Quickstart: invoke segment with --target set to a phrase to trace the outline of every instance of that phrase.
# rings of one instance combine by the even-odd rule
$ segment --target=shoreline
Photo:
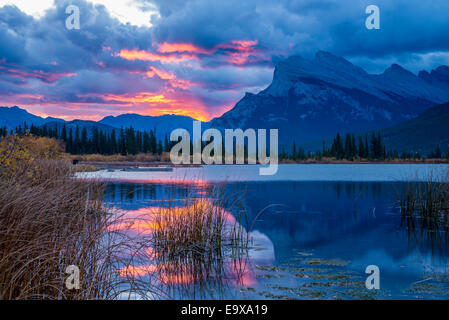
[[[81,161],[74,165],[85,166],[92,166],[98,169],[107,169],[134,168],[142,167],[143,168],[200,168],[204,166],[209,166],[206,164],[179,164],[175,165],[170,162],[163,162],[155,161],[157,162],[127,161]],[[280,161],[278,165],[319,164],[325,165],[327,164],[360,165],[367,164],[371,165],[380,164],[396,164],[400,165],[409,164],[449,164],[449,160],[442,160],[422,161],[346,161],[333,160],[325,161]],[[261,164],[246,164],[231,164],[229,165],[242,166],[257,166]],[[211,164],[215,166],[225,166],[230,164]]]
[[[430,173],[436,173],[441,171],[448,172],[449,164],[433,164],[425,163],[403,164],[399,165],[378,163],[374,164],[355,165],[333,164],[323,165],[311,163],[312,164],[297,165],[279,164],[277,172],[273,175],[260,175],[261,165],[207,165],[196,167],[175,167],[171,170],[148,170],[144,167],[139,167],[132,170],[124,170],[119,167],[112,167],[91,172],[78,172],[76,177],[91,178],[110,181],[171,182],[201,181],[218,182],[242,182],[259,181],[263,182],[282,181],[349,181],[374,182],[389,181],[393,182],[406,181],[426,181]]]

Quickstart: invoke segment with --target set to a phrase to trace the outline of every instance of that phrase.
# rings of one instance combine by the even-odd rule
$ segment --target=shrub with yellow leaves
[[[62,157],[64,148],[62,142],[57,140],[45,137],[37,137],[27,134],[22,136],[14,135],[7,135],[0,140],[0,174],[6,177],[10,177],[27,173],[30,174],[34,169],[36,161],[45,160],[57,159]]]

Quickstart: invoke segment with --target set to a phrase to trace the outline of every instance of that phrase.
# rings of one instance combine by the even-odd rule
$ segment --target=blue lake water
[[[220,288],[214,288],[213,282],[204,293],[197,290],[173,291],[172,298],[209,299],[213,298],[264,299],[444,299],[449,298],[448,238],[446,225],[426,227],[417,219],[411,222],[402,218],[396,205],[399,194],[403,193],[406,185],[404,179],[439,170],[445,170],[447,166],[431,166],[421,167],[402,165],[372,168],[367,165],[354,165],[335,169],[335,165],[318,165],[307,168],[300,166],[284,167],[283,179],[239,181],[235,179],[215,179],[205,180],[207,184],[224,183],[213,180],[230,180],[225,183],[225,189],[236,194],[244,194],[244,204],[247,216],[246,229],[253,225],[251,232],[254,246],[244,264],[245,269],[236,282],[231,271],[220,284]],[[176,201],[181,201],[192,189],[201,192],[201,187],[187,179],[181,183],[179,179],[157,178],[120,177],[110,177],[104,202],[108,205],[131,213],[162,205],[160,201],[170,194],[176,194]],[[366,275],[365,270],[368,265],[378,266],[380,271],[380,290],[366,290],[365,285]]]

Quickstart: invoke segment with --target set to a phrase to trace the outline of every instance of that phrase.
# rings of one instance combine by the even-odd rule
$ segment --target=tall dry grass
[[[408,182],[404,190],[398,194],[398,204],[401,216],[401,224],[406,230],[409,241],[419,246],[425,245],[432,250],[432,254],[438,251],[446,256],[449,251],[449,174],[446,172],[431,172],[425,182]]]
[[[219,186],[201,186],[199,190],[193,191],[185,197],[182,205],[172,196],[165,200],[163,205],[153,212],[154,232],[152,236],[152,245],[154,249],[154,258],[159,268],[162,282],[173,292],[179,294],[185,294],[190,297],[206,295],[213,297],[212,292],[219,293],[226,284],[226,280],[238,281],[246,271],[249,246],[251,241],[243,203],[244,194],[236,195],[226,191],[225,185]]]
[[[123,297],[124,293],[137,292],[148,294],[152,291],[150,282],[143,284],[119,274],[117,270],[131,263],[128,253],[137,250],[137,244],[123,232],[118,232],[112,227],[120,221],[120,216],[106,212],[102,205],[104,184],[94,181],[76,180],[72,178],[72,166],[67,162],[59,160],[43,160],[34,163],[32,171],[0,179],[0,299],[112,299]],[[67,266],[76,265],[80,271],[80,289],[69,289],[65,284],[70,274],[66,273]]]
[[[223,195],[224,188],[202,189],[199,196],[187,195],[183,207],[173,206],[177,199],[169,198],[162,200],[166,204],[150,217],[152,225],[156,226],[155,232],[149,235],[130,232],[137,221],[136,217],[127,217],[104,207],[103,202],[104,184],[98,181],[75,179],[73,166],[69,162],[56,156],[60,151],[56,143],[51,156],[42,156],[40,150],[33,150],[29,145],[46,144],[38,138],[12,136],[0,142],[2,153],[0,164],[0,299],[149,299],[168,295],[161,286],[169,284],[180,285],[191,283],[210,284],[211,278],[221,282],[226,272],[226,260],[232,258],[233,273],[239,273],[239,262],[244,258],[250,238],[244,228],[244,212],[242,202]],[[65,272],[70,265],[80,269],[80,289],[72,289],[65,286],[70,274]],[[229,211],[233,209],[237,209],[237,220]],[[144,270],[145,277],[135,277]],[[217,281],[212,286],[217,290]]]
[[[440,172],[436,174],[432,171],[424,182],[408,182],[404,193],[398,199],[400,210],[403,215],[418,215],[423,218],[440,218],[447,219],[449,212],[449,172]]]

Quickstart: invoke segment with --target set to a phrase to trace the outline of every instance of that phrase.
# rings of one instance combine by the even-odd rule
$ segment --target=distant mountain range
[[[100,124],[108,125],[112,127],[119,128],[123,127],[123,129],[132,125],[134,129],[142,131],[147,131],[151,130],[155,131],[157,137],[162,137],[166,135],[170,136],[171,131],[177,128],[182,128],[192,132],[192,123],[194,119],[188,116],[174,115],[150,116],[144,116],[136,114],[124,114],[115,117],[111,116],[106,117],[99,121]]]
[[[221,116],[203,124],[203,128],[212,127],[221,129],[230,128],[275,128],[279,129],[280,144],[288,149],[294,141],[299,145],[332,137],[338,132],[363,132],[384,128],[383,133],[387,144],[400,150],[407,149],[427,150],[440,143],[443,150],[447,146],[448,126],[447,104],[441,104],[449,101],[449,66],[441,66],[430,72],[422,71],[416,75],[395,64],[387,68],[382,74],[370,74],[345,59],[326,52],[319,52],[310,60],[295,55],[277,64],[274,71],[273,81],[266,89],[256,94],[247,93],[233,108]],[[96,126],[105,131],[132,126],[138,130],[155,130],[159,139],[176,128],[192,129],[192,118],[178,115],[148,116],[133,114],[106,117],[98,122],[78,120],[68,122],[54,118],[41,118],[17,107],[0,107],[0,126],[14,128],[24,123],[54,127],[65,122],[68,127],[75,126],[90,128]],[[438,104],[442,105],[429,109]]]
[[[43,125],[49,122],[64,122],[64,120],[59,119],[50,117],[44,118],[34,115],[28,112],[27,111],[16,106],[11,107],[0,107],[0,127],[6,127],[10,129],[14,129],[19,125],[23,125],[25,121],[28,124],[33,124],[37,126]]]
[[[21,127],[25,122],[29,127],[32,123],[37,126],[46,126],[47,128],[60,130],[65,123],[67,130],[74,129],[78,126],[80,130],[87,129],[89,134],[92,128],[96,127],[100,130],[109,133],[113,130],[124,128],[132,127],[137,130],[144,131],[154,130],[158,138],[162,138],[166,135],[170,135],[172,130],[178,128],[183,128],[191,132],[194,119],[187,116],[173,115],[151,116],[144,116],[136,114],[125,114],[117,116],[108,116],[99,121],[80,120],[66,121],[62,119],[54,118],[50,117],[44,118],[34,115],[16,106],[11,107],[0,107],[0,127],[6,127],[10,129],[14,129],[20,125]],[[206,122],[204,128],[208,127]]]
[[[71,121],[53,121],[47,122],[41,126],[45,126],[48,129],[53,129],[51,130],[57,129],[59,133],[65,124],[67,132],[69,132],[71,128],[74,134],[77,126],[80,132],[86,127],[88,137],[90,137],[92,133],[92,129],[96,127],[100,131],[102,131],[109,134],[113,131],[119,129],[114,127],[94,121],[82,120],[75,120]]]

